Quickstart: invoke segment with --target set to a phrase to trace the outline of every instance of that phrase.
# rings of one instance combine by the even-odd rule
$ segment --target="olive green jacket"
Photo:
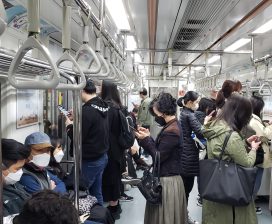
[[[254,201],[247,206],[235,207],[223,204],[213,202],[205,200],[203,200],[202,223],[203,224],[257,224],[257,219],[255,209]],[[248,154],[245,144],[245,141],[241,137],[239,133],[233,132],[228,142],[223,160],[232,160],[236,163],[246,167],[251,167],[254,165],[256,157],[256,152],[251,150]],[[212,159],[216,157],[218,158],[220,154],[223,143],[227,134],[229,133],[230,129],[227,124],[222,121],[214,121],[204,126],[205,128],[203,135],[207,138],[207,144],[208,158]],[[235,215],[235,221],[233,221],[233,208]]]
[[[149,98],[147,98],[141,101],[141,105],[139,106],[138,115],[138,121],[137,119],[138,124],[146,126],[148,126],[152,125],[153,121],[153,118],[149,111],[149,106],[152,100]]]

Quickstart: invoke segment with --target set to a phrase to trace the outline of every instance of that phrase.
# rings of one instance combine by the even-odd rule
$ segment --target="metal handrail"
[[[40,31],[39,23],[40,19],[39,12],[40,14],[40,0],[28,0],[28,19],[29,23],[28,28],[29,37],[19,49],[12,61],[8,73],[8,79],[11,85],[16,88],[21,89],[47,89],[54,88],[58,85],[59,81],[59,74],[58,69],[51,56],[47,48],[39,41],[37,37]],[[47,80],[22,81],[16,79],[16,71],[20,64],[25,54],[30,50],[35,48],[39,50],[42,54],[47,60],[52,69],[52,72]]]
[[[89,45],[89,33],[90,17],[90,13],[89,11],[89,16],[86,18],[84,17],[82,13],[80,13],[80,16],[82,20],[83,24],[83,43],[77,52],[75,57],[76,61],[80,61],[78,60],[80,59],[82,54],[86,55],[87,54],[93,56],[93,59],[89,61],[88,66],[84,68],[82,68],[83,73],[92,74],[96,74],[100,72],[101,68],[101,63],[95,52]],[[97,67],[94,69],[90,69],[93,64],[93,62],[96,62]],[[72,69],[76,72],[77,72],[77,69],[75,68]]]
[[[270,83],[268,81],[264,81],[264,82],[259,90],[259,94],[262,96],[271,96],[272,94],[272,89]],[[269,90],[270,94],[267,94],[263,92],[265,87],[269,87],[267,89]]]
[[[78,71],[76,72],[80,74],[80,81],[78,84],[74,83],[75,84],[69,84],[59,83],[59,85],[55,88],[61,90],[61,89],[68,90],[82,90],[86,85],[86,78],[79,65],[70,53],[71,45],[71,26],[70,28],[71,20],[71,15],[72,9],[71,4],[71,0],[63,0],[63,26],[62,45],[64,51],[63,55],[59,58],[56,64],[59,66],[64,62],[67,61],[67,62],[71,62],[76,69]]]

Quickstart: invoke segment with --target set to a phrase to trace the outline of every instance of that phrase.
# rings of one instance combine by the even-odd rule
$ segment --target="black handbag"
[[[226,161],[222,160],[228,141],[233,131],[229,131],[231,132],[226,136],[219,159],[209,159],[200,161],[200,174],[199,181],[200,193],[201,197],[207,200],[215,202],[229,205],[234,206],[245,206],[249,204],[253,199],[253,191],[255,183],[257,171],[256,167],[251,168],[247,168],[239,165],[231,161]]]
[[[143,176],[141,179],[141,181],[137,186],[140,191],[147,201],[152,204],[157,205],[161,204],[162,202],[162,186],[160,182],[160,153],[156,151],[155,160],[153,166],[149,168],[150,169],[144,171]],[[151,173],[151,169],[152,167],[152,171]]]

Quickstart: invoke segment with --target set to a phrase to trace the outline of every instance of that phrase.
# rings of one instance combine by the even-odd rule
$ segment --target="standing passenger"
[[[198,139],[203,139],[202,130],[202,126],[196,117],[194,113],[198,108],[199,100],[200,102],[199,94],[193,91],[188,91],[184,96],[182,100],[183,107],[180,114],[180,120],[183,133],[183,149],[181,157],[181,173],[184,184],[186,194],[187,204],[189,199],[189,195],[193,188],[194,182],[194,178],[199,175],[199,151],[191,134],[194,133]],[[199,223],[189,218],[189,224],[194,224]]]
[[[256,136],[248,138],[247,142],[252,147],[248,154],[245,142],[241,137],[240,132],[249,122],[252,114],[252,109],[250,101],[246,98],[238,94],[234,94],[229,97],[222,111],[216,120],[206,125],[204,135],[207,139],[208,158],[210,159],[219,158],[224,140],[231,130],[233,131],[226,146],[226,152],[222,159],[226,161],[232,161],[244,167],[253,167],[256,159],[256,150],[258,149],[260,142],[256,142]],[[238,207],[210,201],[203,199],[202,224],[257,224],[257,219],[255,210],[254,199],[248,206],[238,206]]]
[[[150,103],[150,112],[155,118],[155,120],[159,125],[163,127],[155,142],[150,136],[149,130],[139,126],[139,132],[134,133],[140,140],[140,144],[149,152],[154,160],[157,151],[160,153],[160,179],[162,186],[162,205],[153,205],[148,202],[146,203],[144,223],[147,224],[187,224],[187,205],[184,187],[182,179],[180,175],[181,157],[182,145],[181,130],[180,125],[176,117],[176,106],[177,108],[176,100],[168,93],[162,93]]]
[[[123,109],[119,93],[116,84],[107,81],[103,81],[102,86],[101,95],[102,99],[106,101],[110,107],[109,112],[108,118],[109,124],[109,140],[108,163],[106,167],[105,171],[103,175],[103,193],[104,201],[109,203],[108,209],[109,209],[115,219],[120,219],[121,207],[119,203],[121,188],[121,161],[123,157],[125,149],[121,147],[118,140],[121,132],[121,122],[119,114],[119,110]]]
[[[142,88],[139,92],[139,93],[141,100],[142,98],[141,103],[138,109],[138,114],[137,121],[138,125],[139,125],[145,128],[150,130],[150,126],[152,125],[152,120],[153,120],[148,108],[151,101],[151,97],[150,99],[147,95],[147,90],[146,88]],[[148,153],[144,150],[143,152],[143,156],[148,157]]]
[[[267,169],[272,167],[272,163],[271,159],[272,157],[272,153],[270,150],[269,146],[268,141],[272,139],[272,125],[265,125],[262,121],[261,117],[261,113],[265,105],[264,101],[261,97],[253,96],[250,99],[252,106],[253,112],[252,117],[250,121],[249,126],[255,131],[257,136],[264,138],[262,140],[261,138],[262,143],[261,145],[264,151],[264,160],[262,164],[257,164],[258,169],[257,174],[254,191],[254,196],[256,196],[261,186],[264,169]],[[260,207],[256,207],[256,214],[262,214],[262,211]]]
[[[96,95],[96,88],[94,83],[92,80],[88,80],[84,89],[83,89],[81,97],[84,104],[82,108],[82,175],[88,180],[89,184],[89,190],[91,195],[95,196],[98,200],[99,204],[103,205],[102,186],[102,176],[105,168],[107,164],[108,160],[107,152],[109,148],[109,134],[108,117],[108,113],[109,107],[101,98]],[[72,123],[68,117],[66,121],[67,129],[67,133],[72,140],[73,138],[73,127]]]

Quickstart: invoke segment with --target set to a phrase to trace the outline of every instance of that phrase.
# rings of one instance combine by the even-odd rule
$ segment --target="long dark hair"
[[[235,131],[236,131],[240,132],[244,126],[245,127],[248,124],[251,118],[252,114],[252,108],[250,100],[245,97],[241,96],[238,94],[232,94],[228,99],[225,104],[225,105],[222,110],[222,111],[218,117],[218,120],[223,120],[227,123],[229,127]]]
[[[263,109],[265,105],[265,104],[262,98],[257,96],[252,96],[250,99],[252,105],[253,113],[254,114],[259,117],[261,117],[261,112]]]
[[[218,108],[222,108],[223,107],[225,103],[225,99],[229,98],[233,92],[238,92],[242,90],[242,85],[240,81],[236,80],[225,80],[220,91],[218,92],[216,100],[216,105]]]
[[[208,98],[203,97],[199,102],[199,106],[197,110],[198,111],[204,112],[207,116],[208,115],[214,110],[216,110],[216,106],[214,101]]]
[[[111,82],[107,81],[103,81],[102,84],[101,98],[107,102],[112,102],[115,106],[122,107],[122,104],[119,92],[117,88],[117,85]]]

